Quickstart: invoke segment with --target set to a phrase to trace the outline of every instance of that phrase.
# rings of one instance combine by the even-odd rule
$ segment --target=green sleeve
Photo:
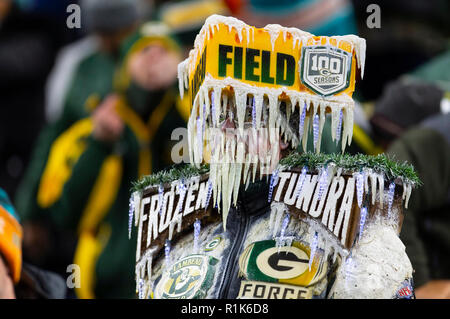
[[[408,209],[405,209],[405,217],[400,237],[405,245],[407,253],[415,270],[414,279],[416,286],[420,286],[430,280],[433,274],[431,272],[427,243],[422,234],[425,227],[425,220],[427,212],[438,210],[445,204],[449,187],[450,175],[450,148],[443,136],[434,130],[426,128],[417,128],[409,131],[391,145],[388,151],[389,155],[394,156],[394,159],[401,162],[406,161],[413,165],[424,185],[413,189]],[[450,234],[448,238],[450,243]]]
[[[51,218],[57,226],[75,230],[77,226],[83,210],[86,205],[103,163],[107,156],[111,154],[112,150],[112,145],[98,141],[91,136],[88,139],[86,149],[75,164],[72,170],[71,176],[65,183],[61,197],[50,209]]]
[[[119,140],[114,143],[108,143],[97,140],[91,136],[88,137],[86,149],[73,167],[71,175],[65,184],[60,198],[50,209],[51,218],[57,227],[61,227],[68,229],[76,230],[83,212],[87,204],[104,162],[106,158],[114,153],[121,157],[124,162],[124,174],[128,174],[127,167],[129,167],[128,161],[133,157],[132,154],[136,153],[137,141],[129,126],[125,126],[124,132]],[[136,164],[131,166],[135,168]]]
[[[15,198],[15,206],[23,221],[38,219],[42,218],[42,210],[37,203],[37,193],[39,188],[41,177],[45,168],[52,144],[60,134],[64,131],[67,126],[65,117],[53,123],[47,124],[40,133],[34,147],[29,166],[27,168],[19,186]]]

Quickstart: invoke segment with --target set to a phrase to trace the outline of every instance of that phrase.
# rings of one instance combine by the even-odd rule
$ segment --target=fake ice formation
[[[356,63],[363,77],[365,56],[365,40],[354,35],[327,37],[318,37],[295,28],[285,28],[279,25],[269,25],[259,30],[231,17],[212,15],[207,20],[197,36],[189,57],[178,66],[179,91],[182,98],[187,88],[192,105],[188,128],[189,157],[192,164],[199,165],[209,156],[213,197],[213,202],[223,212],[224,224],[231,204],[236,205],[240,183],[247,185],[257,177],[267,176],[278,163],[280,138],[294,149],[301,144],[306,151],[309,130],[314,132],[314,144],[316,152],[320,151],[321,137],[327,113],[331,115],[332,139],[337,142],[342,138],[342,153],[352,140],[354,103],[352,96],[356,74]],[[249,152],[249,144],[262,135],[267,137],[268,145],[264,152]],[[334,90],[309,82],[317,78],[321,81],[339,82]],[[320,70],[308,79],[305,66],[311,62],[310,70]],[[306,61],[307,49],[316,49],[323,53],[310,54],[311,60]],[[224,131],[223,124],[232,123],[233,133]],[[234,72],[230,72],[232,64]]]
[[[359,298],[363,299],[367,298],[388,299],[392,298],[403,282],[412,276],[413,269],[410,261],[405,251],[405,247],[398,236],[396,229],[387,223],[380,218],[369,225],[367,230],[352,250],[352,256],[348,256],[342,267],[339,268],[335,283],[330,294],[334,298]]]

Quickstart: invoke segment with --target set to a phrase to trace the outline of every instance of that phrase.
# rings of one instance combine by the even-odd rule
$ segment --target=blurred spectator
[[[47,215],[42,213],[42,208],[38,204],[36,199],[41,177],[45,167],[49,153],[57,137],[79,120],[89,115],[101,100],[107,96],[113,89],[114,74],[120,62],[120,48],[124,39],[132,33],[138,24],[137,2],[130,0],[83,0],[81,4],[82,8],[82,19],[90,35],[64,49],[58,58],[47,85],[47,114],[49,122],[40,133],[29,165],[25,175],[21,182],[16,198],[16,204],[24,220],[25,235],[24,242],[24,258],[39,266],[64,274],[67,264],[71,263],[77,239],[72,234],[61,229],[52,228]]]
[[[55,66],[48,80],[46,94],[46,110],[47,120],[52,122],[60,117],[66,103],[70,105],[71,92],[76,87],[80,85],[79,77],[83,77],[83,82],[87,81],[84,74],[89,70],[83,69],[88,62],[90,70],[98,64],[104,65],[104,69],[91,71],[94,76],[96,71],[101,73],[85,84],[86,89],[78,89],[73,95],[78,96],[80,91],[87,91],[82,96],[98,91],[95,85],[105,86],[111,91],[112,74],[119,59],[119,49],[123,40],[133,32],[139,21],[138,6],[136,0],[81,0],[82,19],[84,30],[89,32],[87,36],[63,49],[58,56]],[[82,110],[79,99],[74,102],[80,110],[76,112],[75,121],[80,117],[77,113]]]
[[[382,147],[386,149],[392,141],[398,138],[410,128],[418,124],[428,117],[441,113],[441,105],[445,99],[445,92],[437,86],[433,84],[422,83],[418,81],[411,83],[401,79],[387,85],[382,95],[375,104],[375,108],[374,113],[370,119],[377,141]]]
[[[143,175],[160,169],[172,163],[170,154],[173,143],[170,139],[171,131],[177,127],[185,127],[186,123],[181,114],[188,114],[189,106],[177,102],[176,83],[177,65],[181,59],[179,49],[175,42],[166,36],[146,34],[144,25],[139,32],[124,43],[123,63],[115,82],[115,94],[110,94],[96,106],[92,116],[82,118],[57,137],[52,146],[32,200],[36,208],[35,219],[48,218],[56,229],[78,234],[74,262],[81,267],[81,288],[76,291],[80,298],[133,297],[135,289],[133,277],[134,267],[135,240],[128,240],[127,223],[128,200],[131,183]],[[31,240],[27,240],[27,232],[23,243],[29,247],[36,245]]]
[[[413,190],[409,206],[405,211],[405,216],[400,236],[406,247],[407,252],[415,271],[413,275],[417,298],[450,298],[450,177],[450,113],[445,114],[438,114],[427,119],[420,125],[411,129],[404,134],[391,145],[387,153],[399,161],[406,161],[412,164],[418,172],[423,186]]]
[[[93,130],[86,149],[73,168],[71,179],[67,181],[60,201],[63,205],[56,205],[52,214],[63,223],[76,226],[80,235],[74,262],[80,265],[82,273],[81,288],[76,291],[80,298],[131,297],[135,295],[134,268],[135,238],[129,240],[126,227],[128,218],[127,214],[131,182],[143,175],[161,169],[171,163],[170,154],[172,145],[169,136],[175,127],[184,127],[186,124],[179,114],[175,102],[177,94],[170,88],[176,79],[177,65],[180,60],[175,44],[167,38],[145,35],[133,40],[124,62],[124,68],[120,78],[118,95],[111,96],[97,108],[93,116]],[[103,174],[104,169],[109,169],[109,176]],[[93,251],[93,246],[101,250]],[[85,185],[93,185],[92,189]]]
[[[5,191],[0,188],[0,299],[11,299],[20,298],[35,299],[66,298],[66,284],[58,275],[41,270],[33,266],[22,263],[21,240],[22,242],[22,229],[17,215]]]
[[[450,102],[444,89],[446,65],[442,64],[442,56],[422,66],[418,70],[404,76],[386,86],[382,95],[376,102],[370,121],[374,143],[379,145],[396,160],[401,162],[406,161],[413,165],[424,185],[413,190],[409,207],[405,211],[405,218],[400,236],[406,247],[407,252],[415,271],[413,275],[417,298],[450,298],[450,231],[450,115]],[[422,78],[420,74],[427,74]]]
[[[0,181],[7,192],[13,197],[18,183],[28,162],[33,143],[43,123],[43,84],[52,64],[55,48],[55,44],[51,36],[51,25],[46,21],[20,11],[12,0],[0,0],[0,95],[1,99],[0,114]]]
[[[381,96],[375,103],[373,113],[369,119],[378,143],[386,149],[394,140],[398,138],[409,129],[417,125],[429,117],[435,116],[439,114],[445,114],[450,112],[450,78],[448,75],[450,72],[450,49],[443,54],[438,56],[425,63],[416,69],[387,84]]]

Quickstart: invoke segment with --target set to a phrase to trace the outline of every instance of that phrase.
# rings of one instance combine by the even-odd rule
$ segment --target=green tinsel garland
[[[342,169],[355,172],[364,169],[371,169],[375,172],[384,174],[386,180],[394,180],[398,178],[402,179],[405,182],[412,183],[413,185],[420,186],[421,182],[412,165],[408,164],[407,162],[399,163],[389,158],[384,154],[380,154],[375,156],[362,154],[353,155],[336,153],[328,154],[318,154],[309,152],[300,154],[300,153],[293,152],[286,157],[280,160],[279,165],[287,168],[307,166],[310,172],[316,170],[331,162]]]
[[[384,154],[380,154],[375,156],[360,154],[354,155],[335,153],[330,154],[314,153],[309,152],[302,153],[293,152],[286,157],[280,160],[279,165],[287,168],[307,166],[310,172],[317,170],[323,166],[332,162],[337,166],[345,170],[356,172],[366,168],[371,168],[375,172],[384,174],[385,179],[392,180],[399,178],[406,182],[411,183],[416,186],[420,186],[421,182],[412,165],[406,163],[398,163],[389,158]],[[149,186],[167,183],[180,179],[188,179],[195,176],[199,176],[209,172],[209,165],[203,165],[199,168],[188,164],[176,165],[151,175],[145,176],[138,181],[133,183],[131,191],[141,191]]]
[[[149,186],[162,184],[171,182],[180,179],[188,179],[192,177],[201,175],[209,172],[209,165],[202,165],[198,168],[192,165],[186,164],[182,165],[175,165],[167,169],[163,170],[151,175],[144,176],[138,181],[133,183],[131,190],[132,192],[137,191],[141,191]]]

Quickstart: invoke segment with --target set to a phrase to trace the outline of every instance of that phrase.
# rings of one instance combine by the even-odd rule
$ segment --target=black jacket
[[[309,254],[309,238],[301,229],[300,220],[291,218],[283,236],[291,243],[279,248],[272,238],[274,227],[270,227],[271,209],[268,199],[268,186],[265,180],[250,185],[247,191],[241,190],[236,207],[232,207],[229,212],[226,230],[224,230],[221,219],[209,222],[203,220],[196,247],[194,231],[190,230],[180,239],[172,244],[169,257],[163,252],[154,260],[152,271],[153,298],[211,298],[215,299],[256,298],[302,299],[307,298],[325,298],[329,279],[332,273],[327,261],[320,258],[308,270]],[[280,226],[275,232],[278,239],[282,237],[282,221],[280,220],[274,224]]]

